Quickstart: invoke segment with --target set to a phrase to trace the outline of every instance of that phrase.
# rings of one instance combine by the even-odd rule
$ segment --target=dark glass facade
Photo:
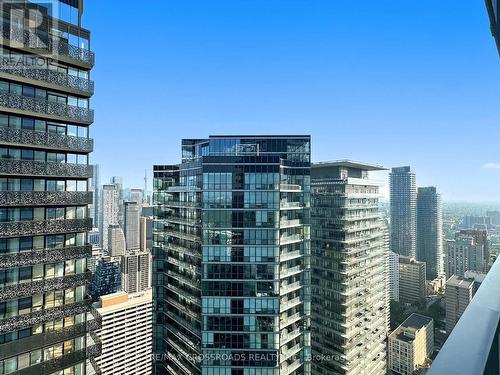
[[[88,206],[93,201],[88,181],[92,174],[92,167],[88,163],[88,156],[93,149],[93,141],[88,133],[93,120],[93,111],[88,107],[93,91],[93,83],[89,78],[95,55],[89,50],[90,32],[79,26],[81,19],[81,1],[73,1],[73,6],[67,2],[0,1],[1,48],[0,79],[0,374],[93,374],[93,366],[86,366],[100,351],[100,343],[94,332],[99,326],[98,318],[93,318],[91,302],[87,289],[92,275],[87,268],[87,259],[91,257],[91,247],[88,243],[87,232],[93,228]],[[35,32],[27,20],[33,14],[41,21]]]
[[[500,55],[500,2],[497,0],[485,0],[486,5],[490,19],[491,31],[496,43]]]
[[[265,137],[213,136],[206,140],[182,140],[182,163],[177,166],[156,166],[154,170],[154,288],[156,309],[155,334],[155,351],[173,354],[168,360],[157,365],[157,373],[183,374],[240,375],[310,374],[310,243],[309,239],[310,173],[310,138],[306,136],[277,136]],[[202,356],[193,359],[193,354]]]

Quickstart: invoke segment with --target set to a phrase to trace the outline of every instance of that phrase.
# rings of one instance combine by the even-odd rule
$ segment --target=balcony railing
[[[0,345],[0,360],[24,353],[27,351],[38,349],[47,346],[66,341],[77,337],[86,335],[88,331],[88,325],[85,323],[78,324],[51,331],[33,335],[25,338]]]
[[[64,121],[81,123],[86,124],[91,124],[94,120],[94,111],[91,109],[74,106],[62,103],[54,102],[43,99],[3,92],[0,95],[0,107],[22,111],[30,112],[50,119],[55,118]]]
[[[4,222],[0,223],[0,232],[3,236],[7,237],[28,236],[48,234],[68,233],[75,232],[84,232],[92,230],[92,219],[88,218],[89,219],[71,219],[51,220]]]
[[[481,375],[500,374],[500,297],[500,262],[496,261],[489,272],[440,351],[427,373],[429,375],[455,374],[466,375]]]
[[[93,151],[93,139],[45,132],[30,130],[1,127],[0,130],[0,139],[2,143],[17,144],[31,146],[38,146],[46,148],[60,150],[84,153],[89,153]]]
[[[2,34],[3,38],[20,44],[26,48],[33,48],[44,49],[49,53],[67,57],[82,63],[91,68],[95,62],[95,56],[93,52],[86,49],[77,47],[70,44],[64,40],[53,36],[44,41],[40,40],[36,35],[33,35],[26,30],[11,24],[10,27],[6,26],[3,27]],[[5,25],[9,24],[4,18],[1,22]]]
[[[48,361],[45,361],[18,371],[12,373],[12,375],[29,375],[36,374],[47,375],[57,373],[73,365],[75,365],[92,357],[98,356],[101,352],[102,346],[101,344],[93,344],[86,348],[69,353],[57,358],[52,359]]]
[[[83,205],[92,204],[92,199],[93,195],[92,192],[77,192],[55,191],[35,191],[31,192],[19,191],[0,191],[0,206],[42,206],[59,205],[57,206],[66,205]]]
[[[50,291],[74,288],[89,283],[91,276],[91,272],[85,272],[85,273],[55,278],[16,284],[3,287],[0,288],[0,300],[7,300],[17,298],[21,298],[33,295],[34,294],[42,294]]]
[[[82,313],[86,313],[90,311],[92,306],[92,300],[89,298],[82,301],[53,308],[35,311],[28,314],[23,314],[10,317],[0,320],[0,334],[15,331],[23,328],[45,323],[45,322],[59,320],[65,317],[77,315]]]
[[[73,259],[90,258],[92,255],[92,245],[87,245],[85,246],[75,246],[53,249],[46,249],[10,254],[4,254],[0,255],[0,270],[9,268],[33,265],[41,263],[51,263]]]
[[[21,77],[32,80],[44,82],[53,85],[61,86],[76,90],[86,95],[92,95],[94,92],[94,82],[91,80],[56,71],[51,69],[46,69],[35,67],[16,67],[0,64],[0,72]]]
[[[280,184],[280,191],[282,191],[297,192],[302,191],[302,186],[297,184]]]
[[[47,177],[63,177],[86,178],[92,178],[93,166],[91,165],[86,165],[63,163],[25,160],[0,159],[0,174],[9,175],[25,175]]]

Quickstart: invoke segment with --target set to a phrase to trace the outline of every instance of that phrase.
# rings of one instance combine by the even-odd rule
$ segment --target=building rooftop
[[[465,288],[470,288],[473,283],[473,280],[463,278],[457,275],[453,275],[447,280],[446,285],[449,286]]]
[[[412,313],[400,326],[400,327],[411,328],[419,329],[427,325],[431,322],[433,321],[433,319],[429,317],[415,313]]]
[[[312,168],[340,167],[346,167],[360,169],[368,171],[377,171],[388,170],[380,165],[373,164],[360,162],[349,160],[338,160],[336,161],[330,161],[314,163],[312,164]]]
[[[147,290],[135,293],[128,293],[121,291],[103,296],[101,296],[99,302],[96,303],[98,312],[102,315],[113,311],[122,309],[126,306],[130,306],[130,307],[150,302],[152,302],[152,288],[147,289]]]

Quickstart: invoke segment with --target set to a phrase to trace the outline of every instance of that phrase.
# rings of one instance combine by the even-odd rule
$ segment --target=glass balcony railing
[[[496,261],[489,272],[453,330],[428,371],[427,375],[457,374],[466,375],[481,375],[500,374],[500,347],[499,343],[500,335],[500,262]]]
[[[95,55],[92,51],[69,44],[66,40],[53,36],[41,35],[41,38],[40,38],[24,29],[13,25],[4,26],[2,32],[2,37],[11,41],[19,43],[28,48],[35,48],[45,50],[49,53],[67,57],[73,60],[75,60],[89,67],[93,66],[95,62]],[[9,25],[10,21],[3,19],[1,21],[3,25]]]

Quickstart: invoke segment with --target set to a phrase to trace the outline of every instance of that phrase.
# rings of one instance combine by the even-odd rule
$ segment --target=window
[[[21,179],[21,191],[33,191],[33,179]]]

